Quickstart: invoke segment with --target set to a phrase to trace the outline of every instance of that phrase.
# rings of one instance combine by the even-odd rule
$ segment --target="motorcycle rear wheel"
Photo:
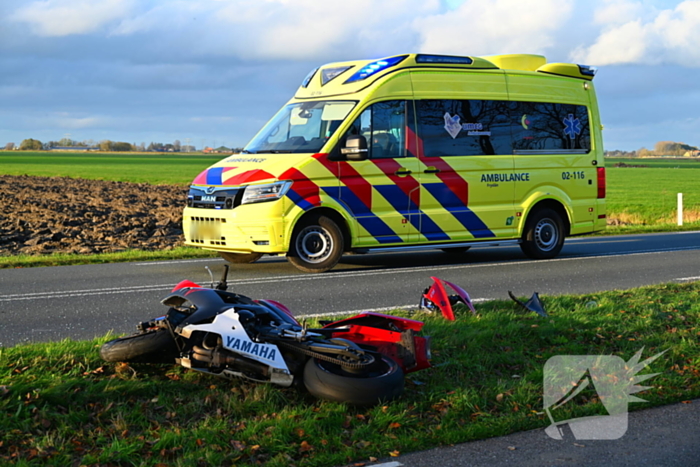
[[[175,359],[180,355],[176,344],[169,332],[166,330],[157,330],[127,337],[119,338],[108,342],[103,345],[100,350],[100,355],[103,360],[110,362],[151,363],[175,363]]]
[[[402,371],[395,361],[385,356],[381,357],[364,372],[354,373],[346,371],[338,365],[312,358],[306,364],[304,371],[304,383],[308,391],[317,398],[363,406],[367,406],[394,399],[402,394],[404,387],[404,376]]]

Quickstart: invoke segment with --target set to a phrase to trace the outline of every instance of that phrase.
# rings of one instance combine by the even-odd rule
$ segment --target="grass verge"
[[[22,466],[51,464],[96,466],[213,465],[328,466],[398,455],[406,452],[548,426],[542,404],[544,363],[554,355],[618,355],[627,361],[643,347],[642,359],[667,351],[641,373],[661,373],[644,384],[654,387],[638,395],[649,402],[630,404],[638,409],[700,397],[700,352],[697,345],[700,310],[700,281],[575,296],[542,297],[551,318],[546,319],[518,309],[512,302],[495,301],[478,304],[475,317],[462,309],[453,323],[438,316],[395,312],[426,321],[426,333],[433,337],[433,368],[406,376],[406,392],[400,400],[367,409],[320,401],[301,391],[239,381],[228,381],[171,366],[104,364],[96,351],[109,336],[92,341],[24,345],[0,349],[0,422],[0,461]],[[602,413],[602,404],[594,397],[578,399],[558,409],[560,420]]]
[[[89,255],[69,254],[63,254],[59,253],[48,255],[34,256],[30,255],[0,256],[0,269],[48,266],[57,266],[127,262],[135,262],[165,260],[172,260],[217,257],[216,253],[212,251],[189,247],[178,247],[173,249],[152,251],[148,250],[131,250],[120,252]]]

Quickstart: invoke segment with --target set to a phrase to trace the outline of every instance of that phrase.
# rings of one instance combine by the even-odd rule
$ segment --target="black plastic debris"
[[[537,292],[534,292],[531,298],[525,303],[519,300],[513,295],[511,291],[508,291],[510,298],[526,310],[534,312],[543,317],[548,317],[543,304],[540,299]]]

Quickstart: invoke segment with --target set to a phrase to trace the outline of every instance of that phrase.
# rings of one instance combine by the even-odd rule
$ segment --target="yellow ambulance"
[[[240,154],[231,155],[198,175],[192,183],[183,217],[185,244],[213,250],[232,263],[253,262],[264,254],[285,254],[293,265],[306,272],[324,272],[334,267],[344,253],[398,250],[437,249],[458,255],[477,244],[517,243],[530,258],[553,258],[561,251],[565,237],[603,230],[606,224],[605,197],[606,184],[599,112],[593,85],[594,70],[582,65],[547,62],[544,56],[519,54],[482,57],[406,54],[382,59],[333,63],[317,68],[307,75],[294,96],[264,127]]]

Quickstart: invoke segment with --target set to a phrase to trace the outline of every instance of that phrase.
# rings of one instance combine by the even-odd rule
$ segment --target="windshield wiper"
[[[241,151],[241,154],[254,154],[258,153],[256,151],[252,151],[246,150],[245,149]]]
[[[291,150],[269,150],[265,152],[267,152],[272,154],[287,153],[292,153],[295,151]]]

